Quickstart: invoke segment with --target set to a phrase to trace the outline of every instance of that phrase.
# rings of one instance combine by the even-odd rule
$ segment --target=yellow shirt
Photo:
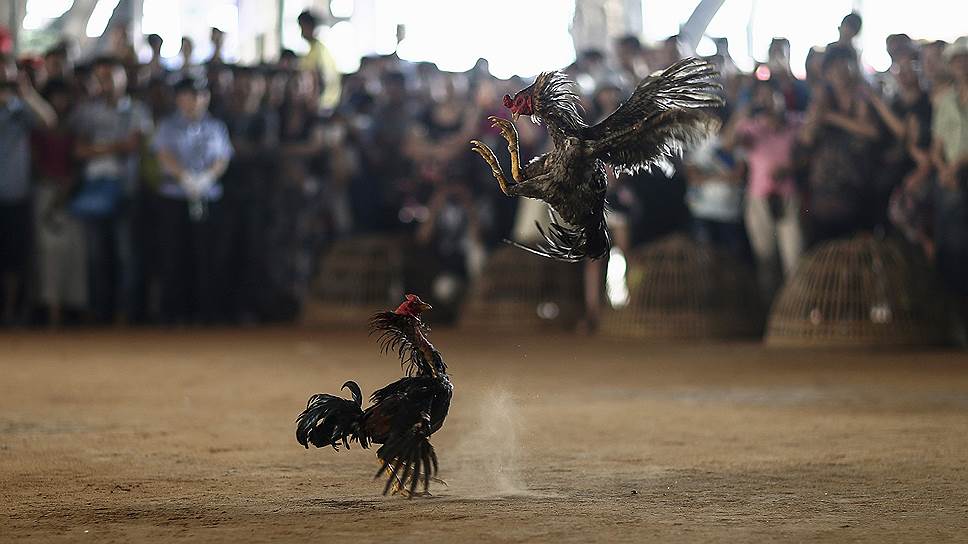
[[[308,53],[300,59],[300,69],[305,70],[314,70],[320,74],[324,87],[320,102],[320,106],[325,109],[332,109],[339,105],[341,78],[334,59],[323,43],[317,39],[313,39]]]

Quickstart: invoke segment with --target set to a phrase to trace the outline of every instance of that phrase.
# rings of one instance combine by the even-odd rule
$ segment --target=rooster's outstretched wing
[[[631,172],[651,166],[659,159],[673,154],[683,145],[701,139],[717,122],[704,109],[723,105],[723,99],[713,92],[721,88],[711,80],[716,74],[714,67],[705,61],[693,57],[678,62],[661,72],[648,77],[639,84],[629,99],[603,121],[582,131],[582,138],[587,141],[592,155],[611,165],[619,172]]]

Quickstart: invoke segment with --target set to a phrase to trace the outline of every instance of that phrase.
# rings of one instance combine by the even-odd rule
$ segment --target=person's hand
[[[939,172],[939,181],[941,186],[947,189],[953,189],[957,187],[957,170],[954,164],[947,164]]]
[[[201,195],[197,178],[198,174],[186,171],[182,173],[179,179],[179,183],[187,195],[190,200],[197,200]]]
[[[133,133],[126,138],[116,141],[114,147],[116,152],[126,154],[138,151],[139,147],[139,138],[137,133]]]
[[[22,96],[36,92],[32,83],[28,75],[24,70],[20,70],[17,75],[17,85],[18,93]]]

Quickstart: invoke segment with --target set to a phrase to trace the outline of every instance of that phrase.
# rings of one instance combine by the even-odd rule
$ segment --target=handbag
[[[115,215],[118,211],[123,194],[123,190],[119,178],[101,177],[84,180],[81,184],[69,205],[69,209],[72,214],[82,219],[97,219],[109,217]]]

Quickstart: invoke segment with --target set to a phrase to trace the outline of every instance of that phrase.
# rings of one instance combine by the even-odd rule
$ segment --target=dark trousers
[[[173,198],[161,198],[158,203],[159,239],[159,253],[161,284],[161,318],[165,324],[194,323],[213,324],[218,318],[222,282],[220,276],[225,263],[220,263],[222,253],[216,244],[219,207],[218,203],[207,203],[207,214],[200,220],[191,220],[187,201]]]
[[[692,232],[696,241],[725,251],[739,259],[746,259],[748,254],[746,236],[742,222],[729,222],[693,217]]]
[[[29,263],[32,235],[31,203],[26,200],[16,202],[0,202],[0,325],[6,316],[17,319],[23,317],[26,299]],[[9,277],[17,278],[16,293],[8,293],[5,284]],[[4,308],[12,308],[16,315],[4,316]],[[13,296],[14,300],[4,300],[8,296]]]
[[[136,205],[137,201],[133,199],[124,202],[116,216],[85,220],[87,234],[90,286],[90,303],[96,320],[101,323],[111,323],[114,319],[119,310],[129,323],[139,323],[145,319],[145,300],[142,258],[142,249],[135,226],[140,210]]]

